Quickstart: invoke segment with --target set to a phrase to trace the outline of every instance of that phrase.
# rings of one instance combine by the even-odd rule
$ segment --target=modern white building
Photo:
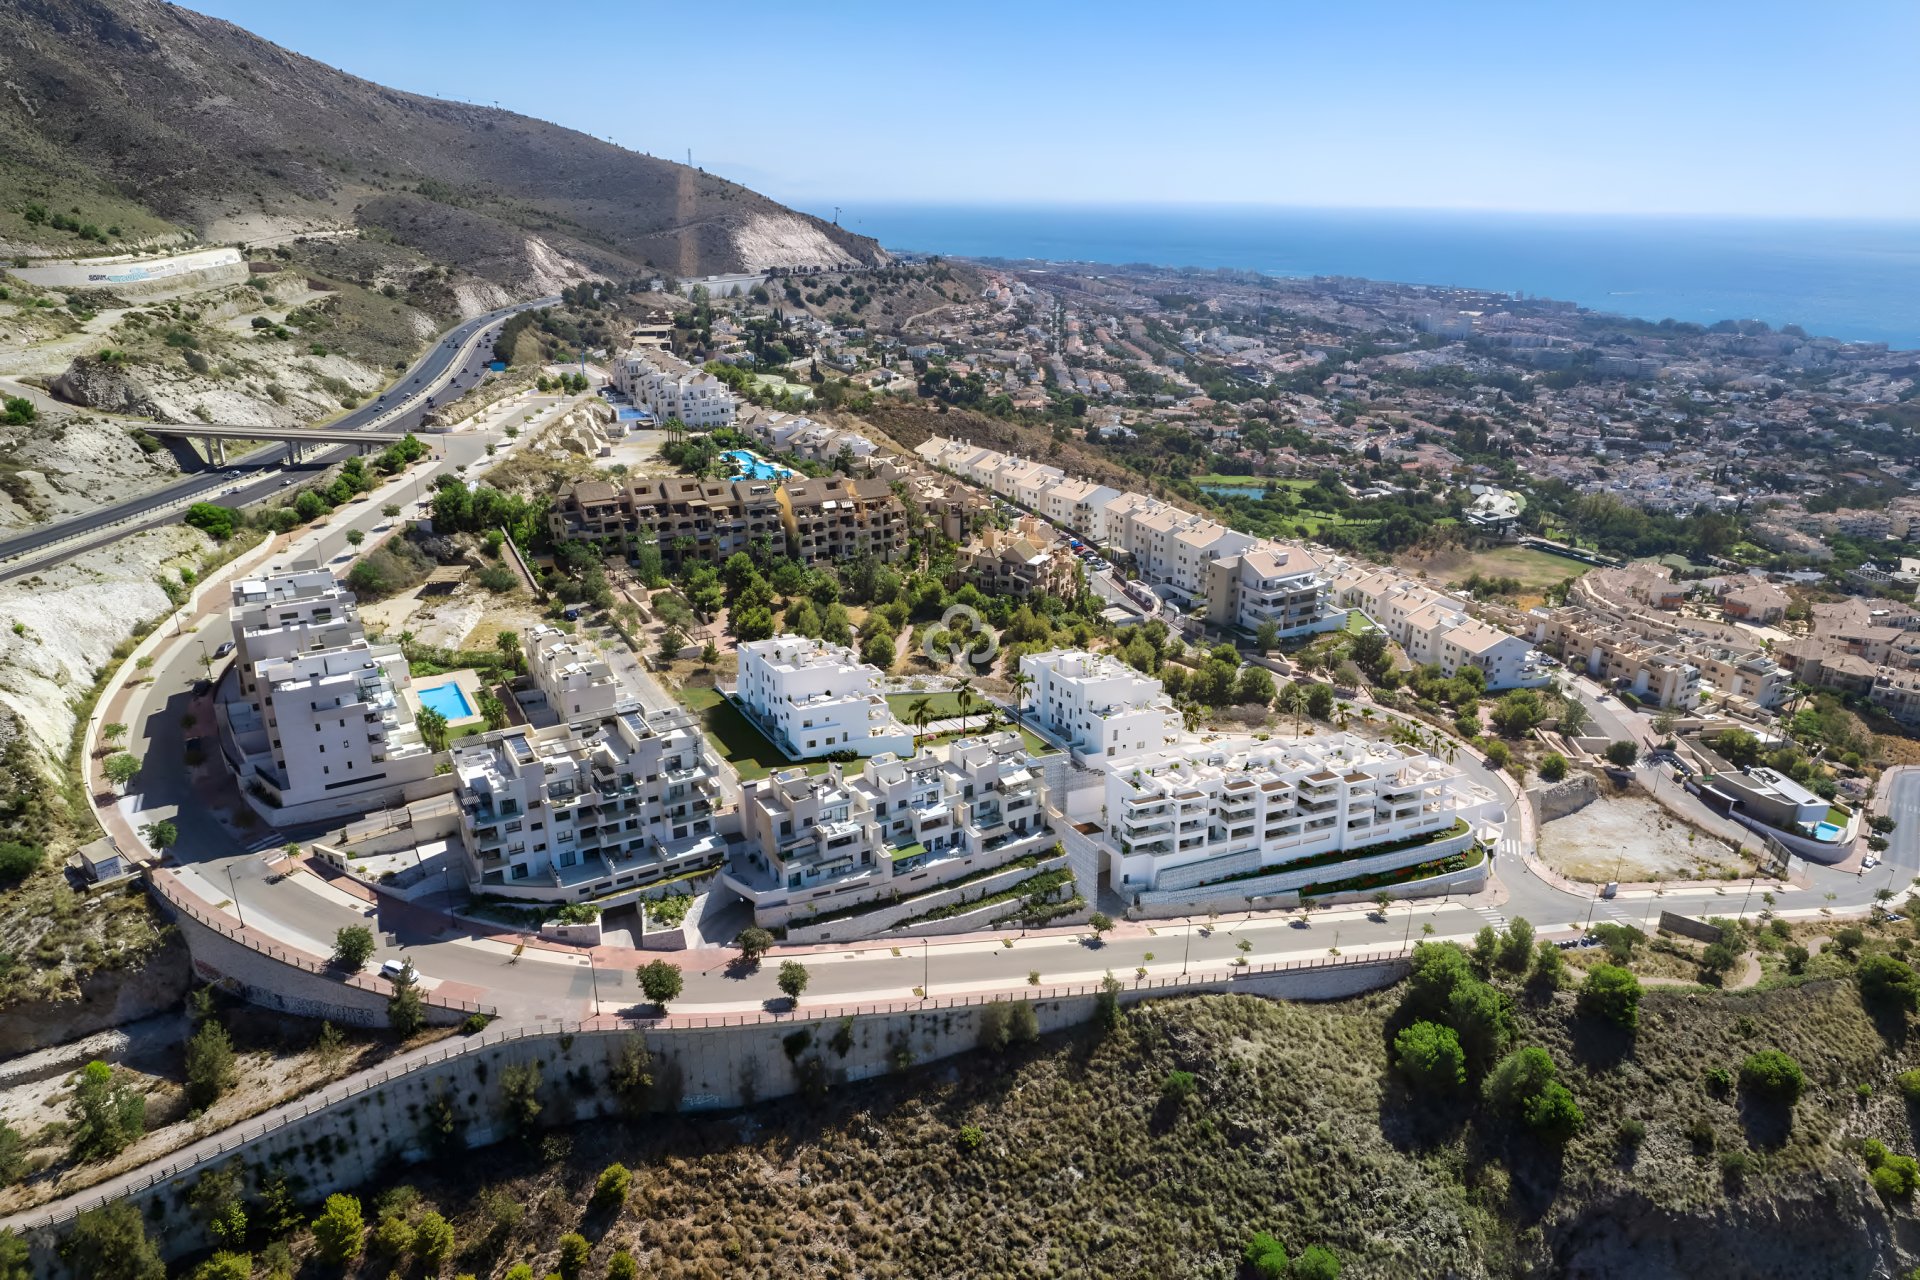
[[[791,759],[810,759],[846,752],[865,757],[886,753],[913,755],[914,741],[911,731],[900,723],[877,687],[883,673],[859,660],[850,648],[790,634],[739,645],[736,699],[743,712]]]
[[[409,683],[408,664],[397,646],[369,644],[354,612],[354,597],[324,569],[303,565],[291,572],[235,582],[229,616],[235,647],[232,671],[221,683],[216,713],[222,749],[255,808],[277,825],[290,825],[361,812],[368,808],[408,800],[433,790],[435,754],[424,744],[403,691]]]
[[[1107,773],[1105,843],[1114,884],[1126,895],[1187,891],[1232,881],[1223,894],[1297,892],[1302,888],[1430,862],[1467,849],[1476,824],[1505,820],[1498,798],[1470,781],[1457,767],[1405,746],[1339,734],[1291,742],[1198,743],[1116,764]]]
[[[591,642],[580,640],[554,626],[542,622],[527,630],[523,643],[529,673],[539,701],[543,701],[558,719],[571,720],[607,711],[622,700],[621,687],[610,665]]]
[[[706,430],[734,424],[737,403],[730,389],[713,375],[692,366],[662,349],[640,349],[631,351],[613,362],[614,387],[630,397],[636,406],[648,409],[659,423],[675,418],[690,428]]]
[[[1331,578],[1318,560],[1302,548],[1263,541],[1241,553],[1220,558],[1208,566],[1206,596],[1209,619],[1252,633],[1271,622],[1283,638],[1336,629],[1346,625],[1346,611],[1335,606],[1330,594]]]
[[[717,867],[726,850],[718,767],[692,717],[679,710],[649,712],[629,701],[604,712],[540,729],[518,725],[461,741],[452,752],[468,881],[476,891],[559,903],[641,891],[664,880]]]
[[[1168,749],[1182,737],[1182,720],[1160,682],[1138,672],[1112,656],[1077,650],[1053,650],[1022,656],[1019,670],[1032,680],[1025,694],[1030,716],[1069,745],[1080,763],[1092,766]]]
[[[857,777],[838,763],[816,776],[795,767],[749,783],[742,788],[741,823],[744,839],[722,879],[752,905],[756,922],[766,928],[805,922],[826,913],[907,896],[1046,850],[1054,840],[1045,816],[1045,781],[1016,733],[1004,732],[961,740],[906,760],[889,753],[876,756]],[[842,936],[858,936],[864,929],[851,919]]]

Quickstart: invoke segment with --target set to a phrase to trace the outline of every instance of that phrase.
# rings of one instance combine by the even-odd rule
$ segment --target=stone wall
[[[1532,804],[1537,822],[1543,823],[1571,815],[1600,797],[1599,781],[1593,774],[1583,771],[1574,771],[1559,783],[1550,785],[1536,785],[1525,792],[1528,802]]]
[[[1387,887],[1396,898],[1409,899],[1478,892],[1485,887],[1490,874],[1490,860],[1483,858],[1476,866]],[[1211,899],[1170,901],[1148,900],[1146,895],[1126,912],[1128,919],[1168,919],[1192,917],[1212,910],[1221,914],[1248,910],[1245,894],[1222,895]],[[1322,907],[1371,901],[1376,890],[1361,890],[1344,893],[1316,896],[1315,903]],[[1262,910],[1297,907],[1298,894],[1289,892],[1266,896],[1260,904]],[[1236,886],[1215,886],[1222,891]]]
[[[630,1045],[644,1045],[651,1056],[653,1086],[642,1102],[647,1111],[698,1111],[743,1106],[800,1092],[802,1072],[816,1072],[833,1088],[946,1058],[978,1047],[983,996],[830,1010],[801,1016],[732,1015],[701,1026],[537,1027],[491,1032],[438,1048],[409,1064],[380,1071],[363,1081],[341,1083],[239,1130],[210,1155],[157,1168],[150,1182],[113,1196],[134,1203],[170,1258],[207,1246],[208,1240],[184,1208],[187,1190],[204,1170],[233,1164],[254,1187],[271,1170],[302,1179],[308,1200],[364,1184],[389,1172],[394,1162],[418,1162],[449,1150],[483,1146],[508,1137],[502,1086],[510,1073],[538,1069],[543,1123],[561,1125],[622,1114],[609,1083],[610,1069]],[[1224,992],[1296,1000],[1340,999],[1390,985],[1405,975],[1406,960],[1396,959],[1297,962],[1184,981],[1177,976],[1135,984],[1120,992],[1121,1003],[1173,996]],[[1099,990],[1090,986],[1037,990],[1031,1000],[1043,1035],[1091,1020]],[[24,1232],[42,1265],[50,1266],[57,1237],[74,1213],[95,1207],[104,1198],[80,1195],[27,1222]],[[437,1149],[427,1135],[429,1107],[450,1108],[454,1131],[449,1143]]]

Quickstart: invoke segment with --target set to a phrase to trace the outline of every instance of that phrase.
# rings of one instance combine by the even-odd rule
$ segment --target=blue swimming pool
[[[472,716],[474,712],[465,694],[456,683],[448,683],[442,685],[419,689],[418,699],[422,707],[437,712],[449,722]]]
[[[736,471],[729,477],[734,480],[750,479],[763,480],[777,480],[787,478],[797,474],[791,470],[773,463],[750,451],[742,450],[725,451],[720,457]]]
[[[1822,821],[1816,825],[1814,833],[1816,839],[1822,842],[1837,842],[1843,833],[1844,828],[1830,822]]]

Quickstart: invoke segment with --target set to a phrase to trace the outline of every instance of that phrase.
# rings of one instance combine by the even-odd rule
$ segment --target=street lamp
[[[930,953],[929,940],[923,937],[923,971],[922,1000],[930,998]]]
[[[592,985],[593,997],[593,1017],[598,1017],[600,1000],[597,985],[597,966],[590,948],[587,954],[590,971],[590,981]]]
[[[1192,918],[1188,917],[1186,922],[1185,939],[1183,954],[1183,965],[1182,976],[1187,977],[1190,954],[1192,927]]]
[[[230,862],[224,870],[229,881],[230,895],[241,928],[245,929],[244,914],[234,878],[232,865]]]

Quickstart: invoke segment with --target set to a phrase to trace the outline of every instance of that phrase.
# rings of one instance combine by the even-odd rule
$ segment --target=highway
[[[173,522],[179,508],[193,501],[218,499],[222,504],[236,507],[263,501],[286,485],[286,472],[318,473],[344,458],[355,446],[343,445],[319,451],[296,468],[283,465],[280,450],[268,448],[224,468],[195,472],[157,490],[0,540],[0,582],[46,567],[50,563],[145,528]],[[474,385],[491,355],[491,331],[503,319],[519,311],[555,304],[557,296],[507,307],[467,320],[444,335],[380,396],[325,426],[331,431],[377,429],[383,432],[415,430],[429,410],[429,401]]]

